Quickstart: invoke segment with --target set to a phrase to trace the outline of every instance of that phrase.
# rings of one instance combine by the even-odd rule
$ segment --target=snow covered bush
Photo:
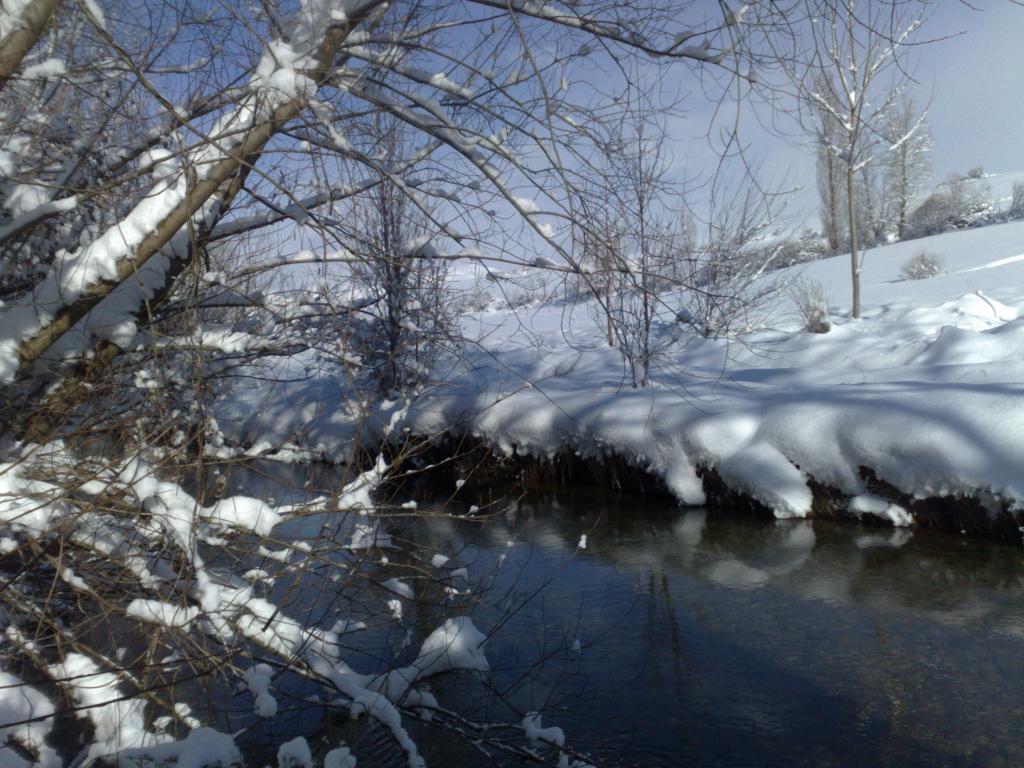
[[[960,176],[953,174],[933,193],[922,202],[908,217],[906,235],[908,239],[918,238],[942,233],[950,230],[967,228],[985,223],[993,212],[990,185],[985,177]]]
[[[900,276],[906,280],[917,280],[930,278],[943,274],[947,271],[945,260],[941,255],[925,251],[920,251],[905,261],[900,268]]]
[[[1008,218],[1012,220],[1019,220],[1024,219],[1024,182],[1018,181],[1013,183],[1011,201],[1008,212]]]
[[[785,237],[764,245],[765,234],[773,227],[773,217],[764,199],[750,189],[739,192],[722,191],[687,260],[689,272],[686,309],[696,330],[703,336],[713,338],[728,337],[745,332],[758,325],[760,311],[777,298],[782,287],[781,282],[766,277],[789,242]]]
[[[954,213],[954,203],[946,193],[936,192],[930,195],[912,211],[908,218],[906,229],[906,238],[912,239],[943,233],[947,229]]]
[[[828,295],[824,285],[817,281],[799,279],[790,288],[791,297],[796,307],[804,329],[809,332],[819,334],[827,333],[831,328],[831,321],[829,311]]]
[[[783,239],[780,243],[766,247],[766,261],[770,261],[771,269],[780,269],[810,262],[825,258],[831,255],[827,240],[817,232],[805,231],[797,237]]]

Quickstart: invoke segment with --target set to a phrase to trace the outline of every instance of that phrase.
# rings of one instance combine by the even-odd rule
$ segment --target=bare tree
[[[439,234],[429,218],[430,210],[422,211],[410,200],[410,192],[381,173],[379,183],[352,203],[351,224],[346,227],[347,240],[356,259],[351,273],[357,291],[369,299],[348,324],[344,334],[353,340],[374,369],[377,386],[385,394],[394,391],[410,394],[428,379],[436,347],[451,339],[454,326],[446,282],[447,262],[437,259]],[[407,140],[403,140],[404,128],[391,117],[376,115],[370,135],[372,147],[367,153],[387,158],[388,166],[403,164],[415,152]]]
[[[622,114],[607,126],[607,133],[599,144],[602,151],[602,182],[581,209],[583,221],[578,222],[588,279],[596,286],[594,305],[605,318],[608,344],[619,349],[628,365],[633,387],[647,386],[653,360],[663,351],[668,340],[656,338],[655,325],[659,314],[665,310],[662,294],[683,284],[672,279],[678,275],[678,264],[686,260],[687,234],[683,219],[671,205],[676,194],[666,177],[666,135],[645,95],[630,89],[618,99]]]
[[[845,190],[846,221],[850,247],[853,317],[860,317],[861,223],[863,213],[858,207],[857,184],[865,169],[910,138],[916,127],[886,146],[880,146],[879,137],[883,122],[898,100],[902,83],[908,78],[906,61],[913,33],[920,27],[922,4],[913,0],[846,0],[834,3],[817,0],[804,0],[805,23],[804,30],[811,46],[806,65],[798,69],[788,55],[780,57],[781,65],[796,86],[798,98],[809,111],[818,126],[825,120],[826,128],[814,130],[819,143],[840,162]]]

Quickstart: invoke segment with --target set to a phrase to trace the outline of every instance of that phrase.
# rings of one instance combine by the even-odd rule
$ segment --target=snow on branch
[[[187,252],[190,220],[200,232],[206,228],[206,220],[220,205],[213,193],[261,153],[266,144],[285,122],[297,115],[326,75],[337,51],[356,25],[362,22],[379,3],[365,3],[357,14],[334,17],[323,27],[310,26],[303,11],[291,42],[271,41],[250,82],[249,93],[236,108],[221,118],[202,144],[182,160],[189,172],[158,181],[151,191],[122,220],[87,245],[58,259],[49,274],[25,298],[0,311],[0,382],[11,382],[19,371],[41,356],[50,346],[120,284],[143,268],[147,261],[167,247],[172,259],[183,259]],[[314,16],[319,20],[322,8]]]

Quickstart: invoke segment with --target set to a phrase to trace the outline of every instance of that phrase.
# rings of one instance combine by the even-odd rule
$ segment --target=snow
[[[148,622],[174,628],[186,628],[199,615],[199,609],[194,606],[176,605],[161,601],[148,599],[136,598],[129,603],[126,609],[126,615]]]
[[[392,546],[392,536],[382,529],[378,521],[374,521],[367,523],[357,523],[353,532],[348,548],[354,550],[366,550],[374,548],[388,548]]]
[[[427,436],[459,432],[477,437],[501,452],[548,458],[563,450],[588,458],[615,455],[661,478],[683,504],[701,504],[706,500],[698,469],[714,469],[727,485],[760,501],[780,518],[807,516],[811,511],[810,478],[854,498],[867,493],[862,467],[908,496],[982,495],[1012,505],[1024,504],[1024,386],[1024,264],[1024,223],[1017,222],[951,233],[867,250],[862,270],[863,318],[848,316],[849,260],[841,256],[767,274],[769,280],[804,278],[822,283],[831,297],[832,330],[826,334],[805,333],[785,291],[738,340],[705,338],[687,332],[651,370],[651,387],[632,389],[621,355],[605,345],[601,318],[592,308],[551,300],[510,311],[496,302],[462,319],[464,335],[477,341],[435,374],[446,383],[410,404],[382,404],[360,424],[360,429],[409,430]],[[301,433],[340,458],[357,431],[353,414],[322,406],[330,383],[316,377],[304,382],[242,392],[233,407],[259,414],[244,424],[250,435],[266,432],[278,442],[301,442]],[[900,264],[923,249],[944,255],[949,273],[914,282],[899,278]],[[668,295],[666,315],[657,321],[654,333],[679,334],[674,314],[686,307]],[[894,507],[866,513],[857,501],[850,514],[872,514],[900,525],[909,523],[905,510]],[[295,405],[321,403],[312,419],[297,419]],[[558,274],[537,272],[557,296]],[[292,404],[286,413],[274,406],[277,399]]]
[[[21,18],[26,8],[31,4],[32,0],[5,0],[0,9],[0,38],[5,38],[12,33],[24,25]]]
[[[271,718],[277,714],[278,707],[276,699],[270,694],[269,690],[274,670],[268,665],[260,663],[245,671],[244,676],[244,681],[247,687],[254,695],[256,712],[262,718]]]
[[[565,744],[565,738],[563,730],[558,727],[542,727],[542,716],[536,712],[530,712],[523,718],[521,725],[532,747],[538,748],[542,743],[562,748]]]
[[[138,160],[142,168],[150,168],[150,174],[155,179],[164,179],[180,168],[180,162],[175,152],[165,147],[155,147],[142,154]]]
[[[719,462],[718,469],[721,477],[730,487],[745,493],[766,505],[778,518],[803,517],[811,509],[812,494],[801,472],[778,450],[767,441],[755,441],[733,452]]]
[[[266,91],[279,91],[285,101],[301,96],[307,98],[315,91],[315,84],[298,70],[310,67],[312,62],[307,53],[298,51],[289,44],[281,40],[276,40],[269,43],[257,67],[252,83],[252,87]]]
[[[356,757],[352,755],[350,749],[346,747],[339,747],[328,752],[324,758],[323,768],[356,768],[357,762]]]
[[[76,574],[71,567],[63,567],[60,572],[61,579],[77,590],[89,593],[93,592],[82,578]]]
[[[94,728],[93,741],[86,752],[86,762],[115,754],[122,750],[140,747],[147,747],[167,741],[166,737],[148,732],[145,727],[145,701],[137,698],[124,698],[116,674],[102,670],[90,657],[75,652],[67,654],[64,661],[50,666],[50,673],[63,686],[69,689],[74,702],[79,708],[78,715],[91,721]]]
[[[21,72],[20,77],[24,79],[41,79],[66,74],[66,69],[64,63],[60,59],[50,58],[44,61],[28,66]]]
[[[15,218],[20,217],[38,208],[45,206],[50,200],[50,191],[42,186],[26,183],[13,185],[3,205]]]
[[[278,751],[277,758],[278,768],[314,768],[314,764],[309,746],[305,739],[299,736],[281,745]]]
[[[391,599],[387,601],[387,606],[393,618],[397,622],[401,622],[403,617],[403,605],[400,599]]]
[[[242,764],[241,754],[231,736],[206,727],[197,727],[192,730],[184,740],[149,747],[129,749],[120,753],[121,765],[141,765],[147,762],[157,765],[173,764],[177,768],[231,768]]]
[[[16,461],[10,463],[0,462],[0,530],[6,529],[11,532],[25,535],[38,539],[42,538],[56,525],[73,511],[73,506],[66,501],[66,492],[59,485],[28,478],[23,475],[32,473],[29,462]],[[40,450],[40,455],[47,455],[47,450]]]
[[[525,213],[539,213],[540,208],[536,201],[531,198],[519,197],[517,196],[513,198],[516,205]]]
[[[407,584],[396,578],[391,578],[381,583],[381,586],[388,591],[408,599],[412,599],[414,595],[412,588]]]
[[[0,762],[7,768],[28,768],[33,765],[39,768],[59,768],[62,762],[52,747],[47,744],[46,739],[51,730],[53,722],[51,718],[55,710],[52,702],[38,690],[25,684],[10,673],[0,669]],[[29,761],[11,747],[9,743],[16,744],[21,748],[38,754],[38,761]]]
[[[473,625],[472,621],[467,615],[447,619],[444,624],[433,632],[424,640],[417,658],[413,665],[425,676],[455,669],[485,672],[490,668],[482,647],[487,638]]]
[[[204,516],[213,522],[225,526],[241,530],[248,530],[261,535],[268,535],[281,519],[281,514],[261,500],[245,496],[232,496],[216,503],[208,511],[204,511]]]
[[[75,208],[78,202],[78,196],[70,196],[53,201],[49,200],[49,194],[33,194],[34,200],[38,204],[23,211],[19,216],[15,216],[10,222],[0,228],[0,240],[5,240],[9,237],[43,216],[70,211]],[[0,174],[3,174],[2,162],[0,162]],[[23,207],[25,200],[18,206],[19,210]],[[21,185],[30,187],[32,185]]]
[[[849,510],[858,516],[870,515],[890,522],[893,526],[900,527],[913,525],[913,517],[906,509],[874,494],[864,493],[850,499]]]
[[[96,1],[97,0],[84,0],[83,4],[95,22],[101,29],[105,29],[105,16],[102,10]]]

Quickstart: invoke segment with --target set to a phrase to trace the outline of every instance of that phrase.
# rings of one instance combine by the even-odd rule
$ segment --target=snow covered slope
[[[824,336],[804,332],[785,294],[765,318],[764,329],[732,342],[687,335],[656,364],[651,387],[633,390],[618,352],[608,348],[591,308],[555,302],[513,310],[484,311],[465,319],[466,334],[481,341],[437,376],[449,382],[407,408],[385,403],[379,421],[433,435],[454,430],[479,436],[499,449],[548,457],[566,448],[588,457],[614,453],[660,476],[684,504],[705,501],[697,466],[716,470],[726,484],[760,501],[780,517],[805,517],[811,510],[810,478],[844,492],[852,515],[871,514],[901,525],[912,521],[907,511],[867,494],[862,467],[911,497],[969,495],[996,509],[1024,502],[1024,318],[1024,222],[943,235],[874,249],[866,254],[863,274],[864,318],[855,321],[848,316],[849,258],[842,256],[785,271],[783,277],[818,280],[831,292],[833,330]],[[273,444],[295,439],[300,430],[325,454],[342,456],[351,437],[350,420],[322,400],[326,382],[297,383],[269,400],[262,389],[236,401],[251,414],[262,408],[262,417],[247,425]],[[925,280],[901,281],[900,264],[922,249],[944,255],[950,273]],[[292,402],[294,409],[267,408],[266,403]],[[678,333],[667,319],[661,333]]]

